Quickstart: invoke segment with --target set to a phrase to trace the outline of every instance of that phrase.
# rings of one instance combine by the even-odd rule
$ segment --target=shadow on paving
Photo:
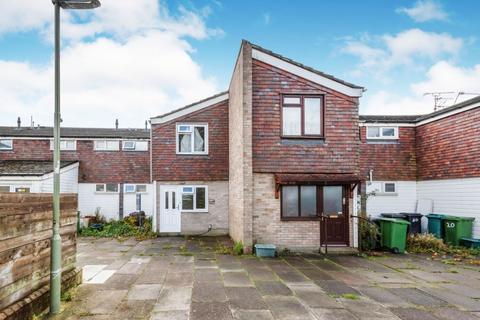
[[[422,256],[404,255],[387,255],[383,257],[367,258],[353,255],[333,256],[324,256],[317,254],[295,255],[270,259],[262,259],[251,256],[237,256],[226,254],[234,243],[227,237],[163,237],[143,241],[127,240],[79,238],[77,265],[84,268],[84,283],[72,292],[72,301],[64,303],[63,312],[51,319],[152,319],[163,320],[188,319],[192,320],[235,319],[409,319],[480,319],[480,268],[474,267],[445,265]]]

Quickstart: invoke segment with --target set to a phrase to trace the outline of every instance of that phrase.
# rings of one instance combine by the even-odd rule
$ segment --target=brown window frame
[[[281,109],[280,125],[281,127],[281,137],[289,139],[325,139],[325,94],[280,94],[281,101],[280,105]],[[304,102],[305,98],[320,98],[321,102],[320,107],[321,108],[320,113],[321,119],[320,123],[321,127],[321,132],[319,135],[305,134],[305,117]],[[301,112],[301,135],[285,135],[283,131],[283,112],[284,108],[300,108]],[[284,101],[285,98],[300,98],[300,104],[285,104]]]
[[[305,221],[318,220],[321,218],[321,214],[323,210],[323,187],[318,185],[307,184],[301,184],[286,185],[281,185],[280,196],[280,201],[281,221]],[[316,191],[317,211],[315,216],[301,216],[301,186],[312,186],[316,187]],[[283,211],[283,187],[286,186],[293,187],[297,187],[298,197],[298,216],[296,217],[288,216],[284,216]]]

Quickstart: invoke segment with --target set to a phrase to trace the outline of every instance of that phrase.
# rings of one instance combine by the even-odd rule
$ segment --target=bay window
[[[324,109],[323,96],[305,95],[284,95],[282,98],[282,136],[287,137],[322,138],[324,134]]]

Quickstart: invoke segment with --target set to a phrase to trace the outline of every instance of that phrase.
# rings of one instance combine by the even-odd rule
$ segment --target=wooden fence
[[[0,311],[5,308],[23,299],[49,283],[50,249],[50,239],[52,235],[52,213],[53,207],[51,194],[24,194],[0,193]],[[77,195],[64,193],[61,197],[61,216],[62,258],[63,274],[75,269],[76,251]]]

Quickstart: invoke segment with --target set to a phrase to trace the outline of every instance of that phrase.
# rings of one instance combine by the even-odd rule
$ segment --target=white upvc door
[[[159,222],[160,228],[160,232],[181,232],[181,188],[177,186],[160,186],[160,217]]]

